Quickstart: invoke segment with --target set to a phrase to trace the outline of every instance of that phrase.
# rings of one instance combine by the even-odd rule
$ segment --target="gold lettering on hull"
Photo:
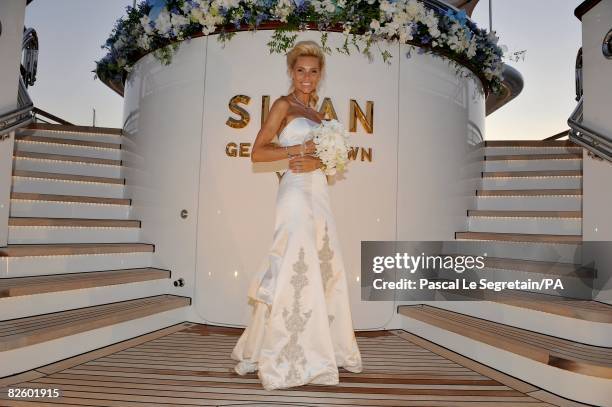
[[[228,106],[231,111],[236,114],[240,116],[240,119],[236,119],[228,116],[226,123],[229,127],[236,128],[243,128],[247,126],[250,120],[250,114],[243,108],[238,105],[240,103],[247,105],[250,101],[251,97],[244,95],[236,95],[229,100]]]
[[[367,133],[373,133],[374,120],[373,113],[373,101],[366,101],[365,110],[365,114],[355,99],[350,99],[349,108],[349,132],[356,132],[357,121],[359,121]],[[250,103],[251,97],[240,94],[232,97],[228,104],[229,110],[239,116],[239,119],[229,116],[226,121],[226,125],[233,128],[238,129],[246,127],[250,121],[250,113],[239,104],[246,105]],[[225,153],[227,157],[232,157],[247,158],[251,156],[252,142],[247,142],[231,141],[226,144]],[[348,153],[348,159],[353,161],[372,162],[373,152],[371,147],[367,147],[351,146]],[[332,119],[339,120],[331,98],[324,97],[319,108],[319,112],[324,115],[325,119],[331,120]],[[261,104],[261,123],[264,123],[269,113],[270,107],[270,95],[262,95]],[[282,175],[277,172],[277,175],[280,182]]]
[[[320,113],[324,114],[325,119],[329,120],[333,119],[338,120],[338,118],[332,102],[330,98],[329,97],[325,97],[322,102],[320,107],[319,110]]]
[[[373,133],[373,101],[366,101],[366,113],[364,113],[358,104],[355,99],[350,99],[349,110],[349,132],[356,132],[356,123],[358,119],[368,134]]]

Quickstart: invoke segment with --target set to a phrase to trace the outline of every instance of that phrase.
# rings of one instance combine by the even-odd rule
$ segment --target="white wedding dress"
[[[330,385],[339,384],[339,366],[355,373],[362,372],[362,361],[353,329],[345,272],[334,221],[329,201],[327,178],[320,169],[311,172],[297,173],[287,170],[281,178],[276,203],[276,219],[272,247],[251,283],[248,294],[254,307],[250,322],[233,349],[231,358],[239,362],[235,367],[236,373],[245,374],[256,370],[264,388],[268,390],[292,387],[308,383]],[[279,145],[286,146],[302,143],[308,136],[309,130],[318,123],[304,117],[299,117],[290,121],[279,135]]]

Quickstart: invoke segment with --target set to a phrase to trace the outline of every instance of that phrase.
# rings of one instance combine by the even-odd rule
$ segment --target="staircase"
[[[473,359],[567,398],[597,405],[612,405],[612,306],[592,300],[594,271],[582,266],[582,149],[568,141],[490,141],[485,143],[481,187],[475,192],[474,206],[467,211],[468,230],[457,232],[455,241],[447,248],[448,252],[469,255],[486,255],[485,267],[477,276],[492,279],[561,278],[566,286],[566,291],[552,290],[546,293],[529,291],[507,291],[500,295],[486,296],[487,301],[463,301],[431,302],[426,305],[408,305],[399,307],[404,329]]]
[[[171,271],[152,267],[153,244],[141,241],[140,221],[131,218],[131,200],[124,196],[125,181],[122,177],[121,145],[122,137],[119,129],[37,124],[20,130],[16,133],[8,240],[8,246],[0,250],[0,377],[11,375],[185,321],[185,310],[192,303],[190,298],[167,294],[171,287]]]

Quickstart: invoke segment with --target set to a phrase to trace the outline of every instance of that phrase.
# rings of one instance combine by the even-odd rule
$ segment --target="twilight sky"
[[[583,0],[493,0],[493,27],[500,37],[500,44],[506,44],[510,51],[527,50],[526,60],[509,63],[522,73],[526,86],[519,97],[487,118],[487,139],[541,139],[566,129],[566,121],[576,104],[574,97],[574,65],[576,53],[581,43],[581,28],[579,20],[574,17],[573,10]],[[133,4],[131,0],[35,0],[26,10],[26,27],[35,27],[39,36],[40,46],[37,83],[29,90],[36,106],[76,124],[92,125],[92,109],[96,109],[96,126],[122,127],[122,98],[93,77],[94,61],[105,54],[100,47],[112,29],[115,20],[124,14],[125,6]],[[488,0],[481,0],[472,17],[480,27],[488,28]]]

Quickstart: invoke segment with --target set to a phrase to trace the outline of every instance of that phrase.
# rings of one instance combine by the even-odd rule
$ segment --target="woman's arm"
[[[283,120],[287,115],[290,105],[288,101],[281,97],[275,100],[271,107],[270,111],[255,140],[253,146],[251,153],[251,162],[268,162],[280,160],[288,158],[288,155],[293,155],[300,154],[302,145],[295,145],[287,147],[281,147],[271,142],[279,128]]]

